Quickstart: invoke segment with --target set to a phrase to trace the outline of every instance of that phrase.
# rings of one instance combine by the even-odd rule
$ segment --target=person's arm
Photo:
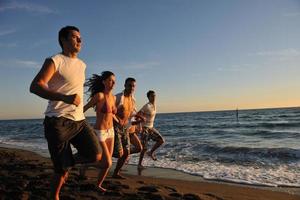
[[[146,111],[146,105],[145,105],[136,113],[135,117],[141,122],[145,122],[146,120],[146,114],[145,109]]]
[[[113,107],[113,116],[112,116],[114,121],[117,123],[121,123],[120,122],[117,116],[116,117],[117,111],[116,101],[116,97],[117,96],[113,95],[113,102],[114,100]]]
[[[94,107],[96,103],[96,98],[98,97],[92,97],[89,102],[85,105],[84,106],[83,112],[86,112],[89,108]]]
[[[81,100],[78,94],[66,95],[62,94],[58,92],[52,91],[48,88],[48,83],[50,79],[51,79],[55,72],[55,67],[54,62],[50,59],[46,59],[41,69],[37,75],[35,77],[32,82],[30,86],[30,92],[35,94],[45,99],[56,101],[62,101],[68,104],[73,104],[77,106],[79,105]]]
[[[135,119],[135,121],[132,121],[132,125],[137,125],[143,122],[145,122],[145,118],[141,115],[136,114],[134,117]]]

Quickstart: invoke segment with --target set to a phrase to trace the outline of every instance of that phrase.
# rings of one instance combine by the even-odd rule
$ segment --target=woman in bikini
[[[117,109],[115,105],[116,99],[112,93],[115,83],[115,76],[112,72],[108,71],[101,72],[101,76],[94,74],[85,84],[88,88],[88,93],[90,93],[90,97],[88,103],[84,107],[84,112],[90,108],[94,107],[96,114],[96,122],[94,126],[95,132],[97,135],[100,144],[102,148],[102,158],[100,162],[100,167],[101,169],[98,176],[98,186],[101,191],[105,192],[107,190],[101,186],[109,170],[112,165],[112,155],[114,147],[114,136],[113,119],[117,111]],[[82,170],[81,173],[82,176]]]

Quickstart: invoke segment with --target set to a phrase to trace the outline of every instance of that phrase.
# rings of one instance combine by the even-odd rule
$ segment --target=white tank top
[[[64,103],[63,101],[54,101],[48,100],[48,106],[45,112],[45,115],[51,117],[51,116],[60,117],[62,116],[70,119],[75,121],[79,121],[85,119],[83,112],[83,87],[85,79],[85,71],[86,65],[83,61],[78,58],[72,58],[65,56],[62,54],[57,54],[50,58],[54,63],[56,71],[50,80],[49,79],[48,85],[49,89],[66,95],[77,94],[80,96],[81,101],[78,106],[71,104]]]

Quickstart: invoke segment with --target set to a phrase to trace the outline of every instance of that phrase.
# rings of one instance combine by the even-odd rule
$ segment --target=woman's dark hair
[[[90,93],[89,98],[93,97],[96,93],[104,91],[105,87],[102,81],[106,80],[107,79],[111,76],[115,76],[113,75],[115,74],[109,71],[103,71],[100,76],[96,74],[93,74],[92,77],[87,80],[84,85],[86,87],[88,87],[87,93]]]
[[[80,32],[78,28],[74,26],[67,26],[63,27],[59,32],[59,36],[58,37],[59,43],[61,47],[62,48],[63,48],[62,41],[61,42],[62,38],[67,39],[70,32],[72,31],[76,31]]]

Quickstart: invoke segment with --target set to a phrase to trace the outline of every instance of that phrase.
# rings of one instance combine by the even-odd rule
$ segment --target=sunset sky
[[[117,83],[114,94],[122,90],[125,78],[131,76],[137,79],[136,97],[139,109],[147,101],[146,92],[150,89],[157,91],[158,112],[181,112],[238,109],[245,109],[273,107],[292,107],[300,105],[300,0],[251,0],[247,1],[233,0],[128,0],[46,1],[6,1],[0,0],[0,119],[42,118],[48,101],[29,93],[29,85],[46,58],[61,51],[56,37],[60,28],[67,25],[73,25],[79,27],[83,41],[83,46],[79,57],[87,63],[86,78],[108,69],[116,74]],[[89,111],[87,115],[94,115],[93,111]]]

